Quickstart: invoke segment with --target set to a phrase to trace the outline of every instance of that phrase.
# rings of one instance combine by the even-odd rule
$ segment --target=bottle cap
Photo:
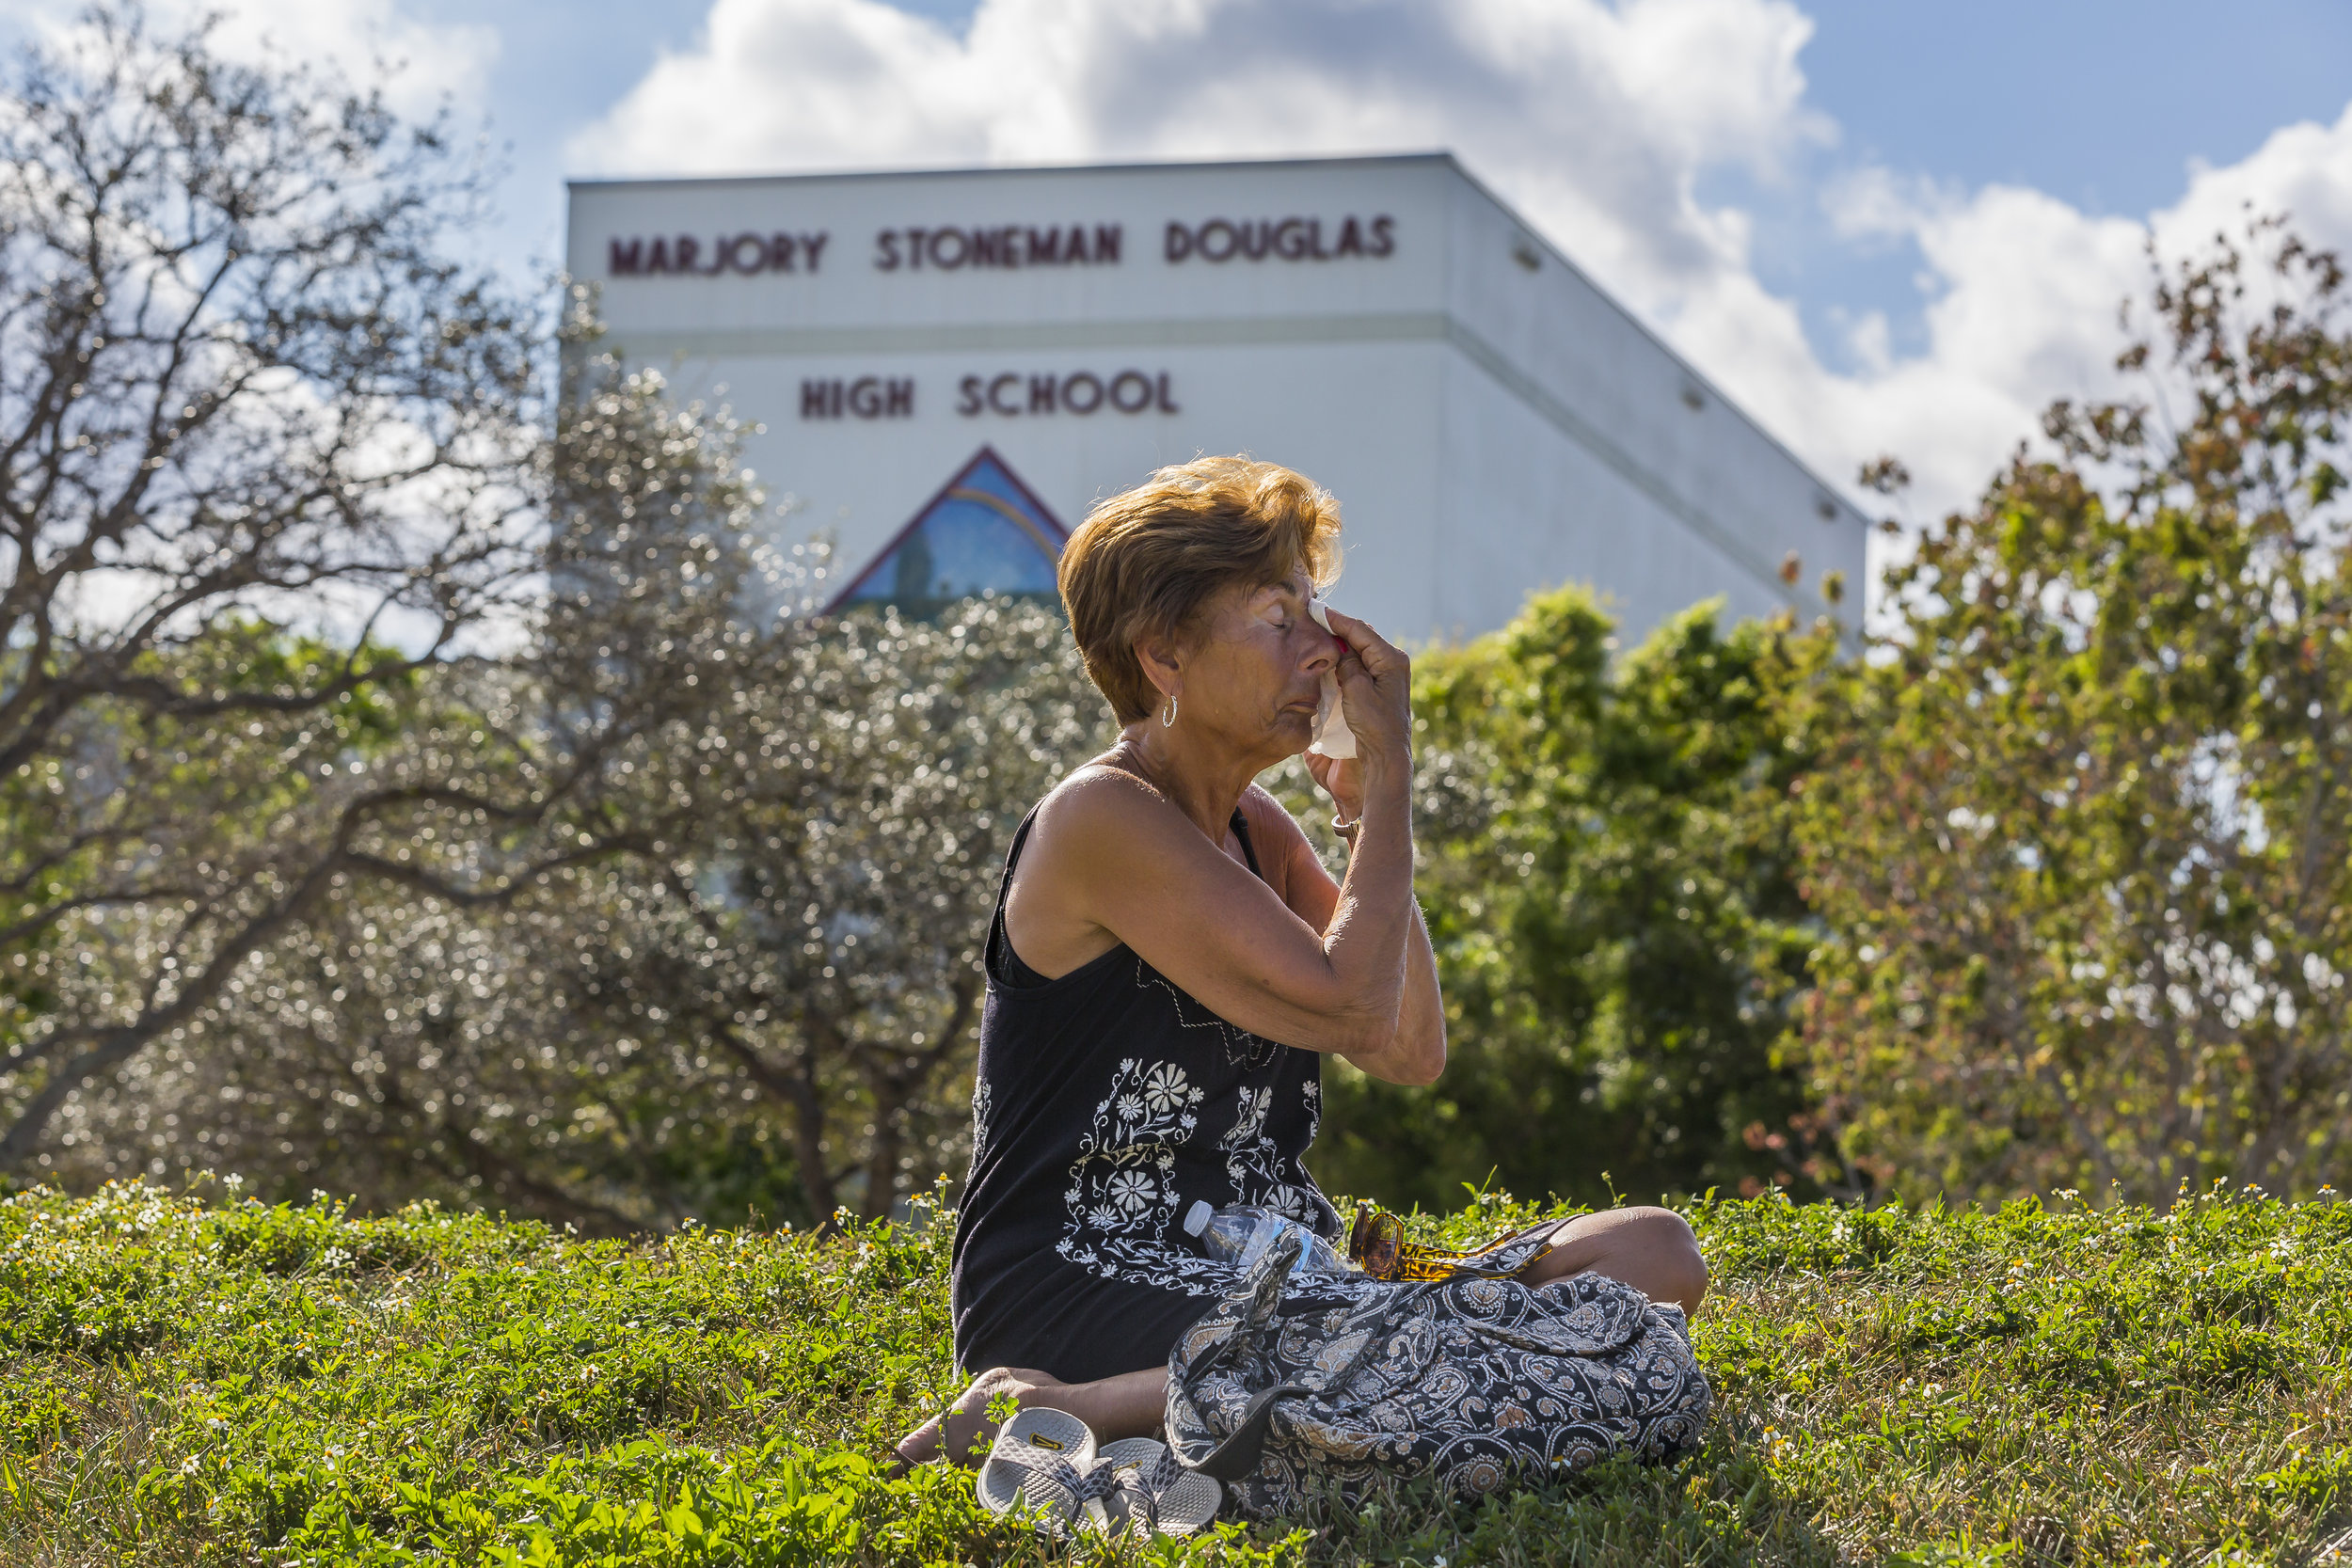
[[[1203,1234],[1214,1212],[1212,1206],[1205,1200],[1196,1200],[1191,1206],[1183,1222],[1183,1227],[1187,1234],[1197,1238]]]

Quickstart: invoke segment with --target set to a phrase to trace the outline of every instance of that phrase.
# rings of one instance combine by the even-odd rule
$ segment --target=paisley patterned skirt
[[[1474,1496],[1578,1469],[1613,1453],[1663,1461],[1701,1443],[1712,1396],[1692,1354],[1683,1313],[1617,1281],[1587,1274],[1532,1287],[1507,1277],[1528,1259],[1501,1252],[1442,1282],[1364,1285],[1353,1306],[1283,1314],[1283,1283],[1298,1245],[1286,1240],[1177,1342],[1170,1358],[1167,1430],[1180,1461],[1223,1480],[1233,1506],[1252,1519],[1286,1513],[1304,1487],[1329,1482],[1353,1498],[1372,1478],[1435,1475],[1455,1495]]]

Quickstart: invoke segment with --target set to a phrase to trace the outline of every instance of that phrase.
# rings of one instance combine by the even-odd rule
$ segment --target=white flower
[[[1139,1118],[1143,1113],[1142,1100],[1136,1094],[1131,1093],[1119,1098],[1118,1104],[1118,1116],[1123,1121],[1132,1121]]]
[[[1169,1063],[1162,1063],[1155,1066],[1146,1077],[1142,1085],[1143,1098],[1154,1114],[1165,1115],[1177,1109],[1190,1099],[1189,1085],[1182,1069]]]
[[[1113,1173],[1106,1184],[1106,1198],[1130,1215],[1138,1213],[1150,1207],[1153,1196],[1153,1183],[1143,1172],[1133,1170],[1123,1170]]]

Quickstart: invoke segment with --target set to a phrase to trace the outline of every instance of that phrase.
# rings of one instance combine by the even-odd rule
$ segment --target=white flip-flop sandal
[[[999,1431],[975,1482],[978,1501],[993,1513],[1003,1516],[1024,1502],[1037,1515],[1040,1528],[1057,1538],[1066,1532],[1074,1515],[1111,1483],[1111,1472],[1099,1470],[1095,1437],[1083,1421],[1062,1411],[1028,1407],[1018,1412]]]
[[[1151,1437],[1118,1440],[1099,1449],[1094,1475],[1109,1477],[1100,1496],[1083,1504],[1088,1524],[1106,1535],[1141,1534],[1191,1535],[1214,1520],[1222,1503],[1222,1487],[1215,1478],[1184,1468],[1165,1445]]]

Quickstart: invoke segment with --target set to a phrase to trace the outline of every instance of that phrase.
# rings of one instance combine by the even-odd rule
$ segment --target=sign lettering
[[[870,265],[877,272],[947,272],[1120,265],[1124,258],[1122,224],[909,227],[878,230]],[[1395,252],[1394,216],[1347,214],[1334,220],[1319,216],[1170,221],[1165,225],[1162,257],[1167,263],[1281,261],[1288,262],[1388,259]],[[745,231],[702,236],[685,233],[612,237],[608,240],[608,273],[612,277],[818,273],[830,235],[827,231]]]
[[[912,378],[882,378],[868,375],[851,379],[803,379],[800,385],[802,420],[837,420],[848,417],[863,420],[912,418],[914,411],[915,383]]]
[[[1130,368],[1105,376],[1086,370],[1063,374],[1006,372],[991,375],[966,375],[960,381],[956,412],[966,419],[990,414],[1005,417],[1047,416],[1062,413],[1084,417],[1106,409],[1132,416],[1152,412],[1176,414],[1183,411],[1173,400],[1169,372],[1151,373]]]
[[[1213,218],[1195,226],[1173,220],[1166,226],[1164,254],[1168,263],[1180,263],[1194,256],[1216,264],[1239,258],[1253,261],[1268,260],[1322,261],[1353,257],[1385,259],[1394,252],[1393,217],[1383,214],[1365,221],[1350,214],[1340,221],[1327,248],[1323,218],[1294,216],[1278,219],[1238,220]]]
[[[707,250],[701,238],[688,234],[611,238],[608,249],[608,274],[614,277],[662,275],[717,276],[724,271],[747,276],[766,272],[817,274],[830,233],[821,230],[812,233],[775,232],[764,235],[749,231],[712,237]]]
[[[1116,264],[1120,261],[1122,225],[1116,224],[1087,226],[1072,224],[1065,227],[1004,226],[972,229],[956,227],[887,229],[878,231],[872,267],[879,271],[952,271],[963,268],[1018,269],[1025,267]]]

